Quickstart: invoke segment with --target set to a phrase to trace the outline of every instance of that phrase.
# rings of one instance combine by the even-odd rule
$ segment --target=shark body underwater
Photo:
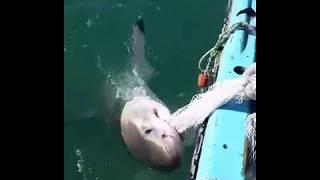
[[[121,133],[125,144],[131,155],[138,160],[141,161],[150,166],[161,168],[173,169],[179,167],[183,152],[182,136],[172,127],[171,127],[167,121],[170,120],[171,115],[170,111],[167,107],[154,97],[143,93],[135,93],[134,97],[130,100],[126,102],[122,110],[120,119]],[[144,22],[140,17],[133,27],[132,38],[133,66],[134,66],[133,70],[141,73],[142,76],[149,72],[140,72],[149,68],[141,68],[141,66],[145,65],[145,52],[144,48],[145,42]],[[146,92],[143,88],[142,91]]]

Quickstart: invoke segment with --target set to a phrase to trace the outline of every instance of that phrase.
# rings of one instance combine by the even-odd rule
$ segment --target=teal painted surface
[[[213,113],[208,122],[201,153],[197,175],[197,180],[207,179],[218,180],[240,180],[244,179],[243,174],[243,169],[245,133],[245,121],[248,114],[249,108],[247,103],[237,104],[234,102],[230,102]],[[232,70],[237,66],[247,67],[254,62],[256,37],[252,35],[248,35],[245,31],[239,30],[232,35],[228,41],[222,53],[219,72],[218,73],[217,81],[239,77],[240,76]],[[229,26],[240,21],[249,23],[255,26],[255,20],[250,21],[246,14],[239,15],[238,18],[236,15],[239,11],[248,7],[252,7],[255,11],[256,7],[256,1],[244,0],[234,0],[231,10],[230,22]]]

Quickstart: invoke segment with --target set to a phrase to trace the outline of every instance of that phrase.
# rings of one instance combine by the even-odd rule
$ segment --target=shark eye
[[[145,134],[150,134],[152,130],[153,129],[147,129],[146,131],[145,129]]]
[[[155,108],[153,111],[155,115],[155,116],[159,118],[159,115],[157,110]]]

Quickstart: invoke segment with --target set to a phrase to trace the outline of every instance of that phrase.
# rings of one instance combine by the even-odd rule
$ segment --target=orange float
[[[208,80],[208,74],[205,72],[201,72],[198,76],[198,86],[201,88],[203,88],[207,86]]]

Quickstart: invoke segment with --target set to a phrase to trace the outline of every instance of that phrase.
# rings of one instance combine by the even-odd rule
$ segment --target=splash
[[[88,18],[86,22],[87,27],[90,28],[93,24],[93,20],[89,18]]]
[[[151,78],[153,73],[153,68],[149,64],[144,66],[140,66],[138,70],[135,65],[132,69],[127,69],[126,71],[118,73],[114,73],[110,70],[104,68],[101,56],[99,52],[96,59],[96,65],[98,70],[105,76],[105,80],[104,85],[108,87],[105,89],[112,89],[111,92],[107,91],[104,93],[110,93],[114,94],[114,98],[124,102],[129,101],[136,96],[149,96],[154,99],[162,103],[157,97],[149,88],[144,78],[146,78],[142,73],[139,73],[139,71],[148,72],[147,74],[147,79]]]
[[[128,43],[126,42],[123,43],[127,50],[131,63],[128,63],[129,67],[127,70],[119,74],[114,75],[111,71],[107,71],[103,68],[100,54],[97,57],[97,67],[106,77],[106,83],[111,85],[114,90],[115,88],[115,98],[124,101],[124,102],[129,101],[136,96],[148,96],[162,103],[152,91],[151,91],[146,83],[153,77],[155,71],[153,67],[147,62],[145,55],[146,55],[145,46],[144,23],[140,16],[138,20],[134,25],[132,30],[131,35],[128,40]]]
[[[111,84],[115,90],[115,98],[125,102],[130,100],[137,96],[148,96],[160,102],[162,102],[157,97],[149,88],[145,81],[141,78],[140,74],[135,70],[137,69],[132,69],[131,73],[130,71],[118,74],[119,75],[115,76],[111,73],[108,73],[106,81],[107,81],[107,83]]]

